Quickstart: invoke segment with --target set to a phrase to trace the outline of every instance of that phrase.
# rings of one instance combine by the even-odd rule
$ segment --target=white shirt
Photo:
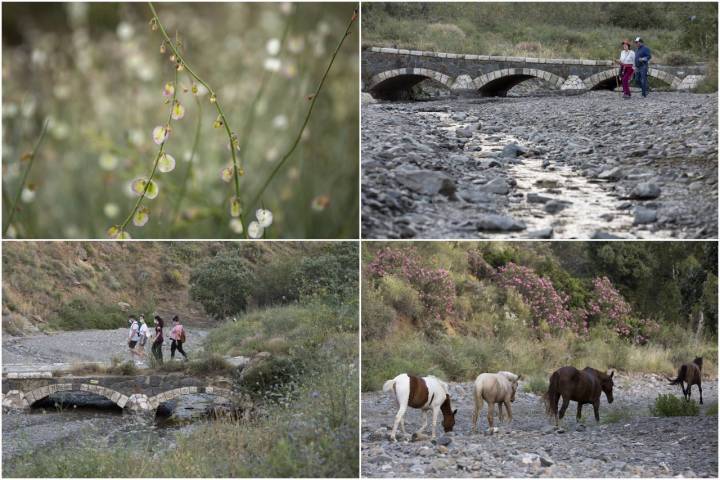
[[[620,62],[625,65],[634,65],[635,59],[635,52],[631,50],[622,50],[620,56]]]
[[[149,332],[149,328],[148,328],[147,324],[141,324],[139,331],[140,335],[141,336],[145,336],[147,337]]]

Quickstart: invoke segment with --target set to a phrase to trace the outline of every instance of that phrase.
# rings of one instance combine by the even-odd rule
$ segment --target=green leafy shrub
[[[549,382],[547,375],[539,375],[535,374],[530,376],[524,381],[522,383],[522,390],[529,392],[539,395],[545,394],[548,390]]]
[[[244,259],[230,252],[223,252],[192,270],[190,278],[190,295],[193,300],[200,302],[208,314],[216,318],[223,318],[243,312],[247,307],[248,297],[253,289],[254,277],[249,263]]]
[[[397,312],[413,318],[420,314],[423,308],[419,293],[413,289],[411,285],[402,279],[393,275],[387,275],[380,280],[380,293],[385,301],[394,308]]]
[[[659,394],[655,401],[654,405],[650,406],[650,413],[654,416],[662,417],[681,416],[697,416],[700,410],[699,405],[693,400],[686,401],[686,400],[670,394]]]
[[[127,314],[114,304],[99,305],[82,298],[76,298],[63,305],[55,318],[49,320],[49,326],[54,329],[61,330],[106,329],[114,329],[123,327],[127,325]]]

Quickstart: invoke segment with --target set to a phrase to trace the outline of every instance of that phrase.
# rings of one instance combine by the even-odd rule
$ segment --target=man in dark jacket
[[[646,46],[640,37],[636,37],[635,40],[636,49],[635,56],[635,65],[639,82],[642,92],[642,96],[646,97],[649,89],[648,76],[649,61],[652,58],[650,49]]]

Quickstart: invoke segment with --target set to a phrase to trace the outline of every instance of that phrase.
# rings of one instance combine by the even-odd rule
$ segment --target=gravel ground
[[[659,393],[681,394],[679,387],[669,386],[663,377],[615,374],[614,403],[609,406],[603,394],[600,410],[601,423],[596,425],[590,405],[583,408],[583,420],[579,426],[575,421],[575,402],[569,407],[560,429],[556,430],[546,415],[541,397],[523,391],[522,382],[513,406],[513,423],[500,425],[499,432],[487,435],[486,409],[481,413],[478,434],[471,434],[471,421],[473,409],[472,383],[450,384],[453,407],[458,409],[455,430],[441,437],[442,427],[438,424],[439,440],[434,444],[426,438],[414,440],[399,434],[397,443],[389,442],[389,434],[397,409],[394,399],[382,392],[362,393],[362,475],[368,477],[518,477],[539,476],[562,477],[667,477],[680,475],[687,477],[718,477],[718,416],[706,416],[705,409],[717,400],[717,379],[703,383],[705,405],[698,417],[651,418],[648,407]],[[419,411],[410,409],[405,417],[408,433],[416,432],[421,420]],[[496,414],[495,426],[500,424]]]
[[[45,369],[56,364],[69,364],[81,362],[110,362],[113,357],[130,360],[130,356],[127,345],[127,329],[118,329],[114,330],[87,330],[21,337],[14,337],[3,334],[2,349],[3,372],[25,370],[29,368],[36,369]],[[201,345],[209,331],[186,326],[188,342],[182,347],[190,357]],[[169,358],[170,352],[170,344],[167,334],[170,330],[166,328],[166,337],[163,347],[163,354],[165,358]],[[146,354],[150,351],[149,343],[146,347]]]
[[[644,100],[637,96],[622,102],[614,92],[600,91],[580,95],[474,99],[447,99],[428,102],[363,104],[362,122],[362,212],[363,238],[716,238],[718,230],[717,138],[717,96],[657,91]]]

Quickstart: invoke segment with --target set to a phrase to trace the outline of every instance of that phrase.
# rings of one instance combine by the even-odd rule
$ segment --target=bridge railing
[[[439,52],[379,47],[370,47],[366,50],[379,53],[433,57],[453,59],[458,59],[484,61],[515,62],[525,63],[546,64],[588,65],[589,66],[612,66],[614,62],[607,60],[564,59],[532,57],[498,56],[488,55],[463,54]]]

